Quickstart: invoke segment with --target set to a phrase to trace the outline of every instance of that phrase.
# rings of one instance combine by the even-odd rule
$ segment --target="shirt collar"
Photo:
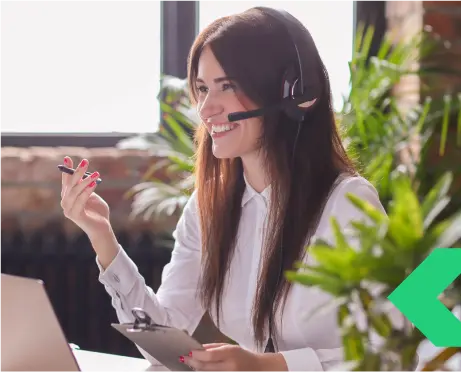
[[[258,193],[249,183],[244,173],[244,178],[246,186],[242,199],[242,207],[252,199],[256,197],[262,199],[262,200],[268,208],[270,200],[271,185],[267,186],[261,193]]]

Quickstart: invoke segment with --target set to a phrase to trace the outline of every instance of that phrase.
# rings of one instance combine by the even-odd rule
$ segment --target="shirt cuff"
[[[299,349],[279,352],[283,355],[289,371],[307,371],[305,370],[314,371],[323,371],[323,367],[315,351],[311,348],[302,348],[304,349]]]
[[[106,269],[104,270],[99,261],[96,255],[96,263],[100,272],[98,280],[104,285],[114,289],[117,292],[126,295],[131,291],[137,281],[141,276],[136,265],[127,254],[123,248],[119,245],[119,251],[114,259]]]

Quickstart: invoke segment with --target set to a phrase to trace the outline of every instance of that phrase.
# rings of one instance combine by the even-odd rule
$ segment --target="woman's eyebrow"
[[[215,78],[214,81],[215,83],[219,83],[223,81],[230,81],[235,80],[234,78],[225,76],[223,77]],[[205,83],[203,79],[197,77],[196,82]]]

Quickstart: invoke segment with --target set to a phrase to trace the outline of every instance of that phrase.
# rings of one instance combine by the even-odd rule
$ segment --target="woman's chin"
[[[239,156],[233,151],[227,150],[229,149],[224,149],[217,147],[213,147],[213,154],[216,158],[221,159],[229,159],[234,158]]]

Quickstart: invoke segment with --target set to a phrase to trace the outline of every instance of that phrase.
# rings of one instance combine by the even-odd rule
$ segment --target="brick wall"
[[[423,26],[422,13],[423,15],[423,6],[421,1],[388,1],[386,4],[386,16],[389,34],[392,40],[396,42],[402,40],[407,41],[411,40],[416,34],[422,30]],[[408,75],[403,78],[400,83],[395,86],[393,90],[394,94],[400,97],[398,103],[401,110],[409,109],[419,102],[420,98],[420,81],[418,77],[414,75]],[[413,68],[419,68],[419,54],[415,53],[413,61]]]
[[[444,41],[434,53],[429,56],[423,63],[423,67],[426,65],[435,65],[444,69],[458,71],[454,74],[450,74],[432,79],[423,79],[424,83],[430,85],[432,95],[439,95],[447,91],[454,93],[461,92],[461,1],[423,1],[424,10],[423,19],[424,24],[429,25],[436,34]]]
[[[438,97],[442,94],[448,92],[455,93],[461,91],[461,1],[389,1],[386,5],[386,16],[390,35],[395,40],[408,40],[416,34],[424,29],[430,30],[440,42],[436,50],[428,56],[422,59],[416,54],[415,63],[423,68],[434,66],[441,69],[458,71],[456,74],[450,74],[438,75],[434,78],[425,77],[421,79],[415,76],[410,76],[401,83],[396,89],[396,93],[403,92],[414,92],[405,98],[411,101],[419,100],[423,85],[429,88],[428,93],[433,97]]]
[[[400,107],[404,109],[419,101],[423,101],[426,95],[431,96],[436,101],[442,102],[442,95],[448,93],[454,95],[461,92],[461,1],[387,1],[386,6],[386,15],[389,33],[393,40],[408,40],[424,29],[430,31],[438,42],[435,50],[427,56],[423,57],[416,53],[414,63],[423,69],[435,67],[440,71],[445,70],[444,74],[416,76],[406,76],[394,90],[395,94],[405,93],[405,98],[399,100]],[[451,117],[445,155],[440,157],[439,152],[441,120],[438,130],[434,133],[425,163],[425,169],[429,177],[426,181],[427,185],[432,185],[443,170],[449,170],[458,175],[453,186],[453,194],[455,195],[457,207],[461,207],[460,195],[461,191],[461,178],[459,171],[461,164],[461,150],[456,144],[456,127],[457,119],[456,114]]]
[[[129,150],[120,150],[113,148],[100,148],[90,149],[74,147],[70,148],[57,148],[37,147],[27,148],[3,147],[1,153],[1,204],[2,229],[14,229],[33,230],[62,224],[68,233],[79,232],[75,224],[63,217],[60,205],[61,173],[56,166],[63,163],[64,156],[68,155],[73,159],[75,167],[84,157],[90,161],[90,171],[98,170],[104,182],[97,186],[96,192],[106,200],[111,209],[111,220],[115,229],[128,229],[132,231],[159,231],[165,228],[171,228],[173,220],[156,222],[150,221],[143,221],[142,218],[129,219],[132,199],[123,196],[132,186],[140,182],[142,175],[155,160],[149,157],[145,151]]]

